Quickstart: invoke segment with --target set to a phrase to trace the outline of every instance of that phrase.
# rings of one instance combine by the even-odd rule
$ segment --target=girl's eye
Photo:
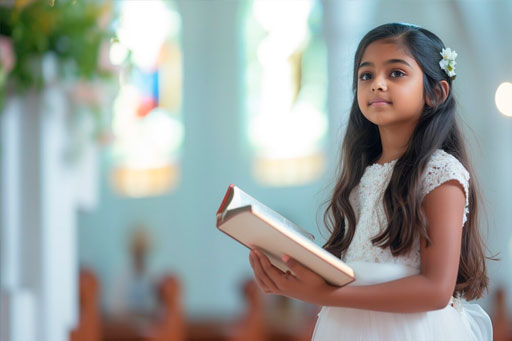
[[[367,80],[371,78],[371,74],[366,72],[367,73],[362,73],[359,78],[362,80]]]
[[[401,77],[405,75],[402,71],[396,70],[395,70],[391,72],[391,76],[394,78],[396,78]]]

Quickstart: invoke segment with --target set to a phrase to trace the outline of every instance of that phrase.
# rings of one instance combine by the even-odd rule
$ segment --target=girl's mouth
[[[381,106],[390,105],[391,103],[392,102],[382,101],[374,101],[376,102],[372,102],[371,101],[370,106]]]

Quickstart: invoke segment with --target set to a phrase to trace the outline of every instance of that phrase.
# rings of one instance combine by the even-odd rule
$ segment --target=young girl
[[[315,340],[492,340],[492,328],[489,316],[477,305],[466,302],[481,297],[488,284],[482,240],[478,232],[477,201],[474,178],[456,118],[456,106],[452,91],[452,82],[455,77],[455,53],[445,47],[441,40],[431,32],[413,25],[392,23],[380,26],[367,33],[360,43],[355,55],[353,88],[354,99],[342,148],[341,171],[325,216],[326,223],[332,233],[324,248],[345,261],[356,271],[356,282],[343,288],[331,286],[313,272],[285,255],[283,259],[295,275],[281,272],[258,250],[251,251],[250,260],[258,285],[264,292],[284,295],[322,306],[313,336]]]

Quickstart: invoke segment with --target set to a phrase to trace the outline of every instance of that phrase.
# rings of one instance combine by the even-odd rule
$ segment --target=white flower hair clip
[[[442,58],[439,63],[441,69],[445,71],[448,76],[452,78],[452,80],[455,79],[456,74],[455,71],[455,64],[456,66],[455,58],[457,57],[457,53],[449,48],[443,48],[441,52],[440,53],[442,57]]]

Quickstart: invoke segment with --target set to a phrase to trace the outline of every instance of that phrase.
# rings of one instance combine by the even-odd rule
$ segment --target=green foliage
[[[58,60],[61,72],[65,76],[86,79],[108,76],[107,72],[100,69],[98,63],[100,47],[103,42],[111,37],[111,32],[105,27],[101,27],[100,20],[109,13],[111,2],[101,3],[89,0],[56,0],[53,5],[47,0],[36,0],[24,6],[0,7],[0,35],[11,37],[16,58],[16,65],[9,75],[9,80],[19,90],[42,85],[41,75],[38,69],[38,63],[46,52],[53,52]]]

